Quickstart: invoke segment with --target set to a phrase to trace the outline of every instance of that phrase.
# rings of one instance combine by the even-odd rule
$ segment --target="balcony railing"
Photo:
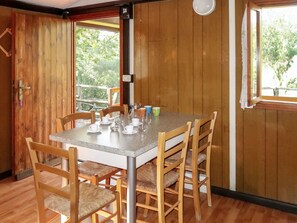
[[[114,95],[110,95],[114,92],[115,89],[119,89],[118,87],[110,88],[109,88],[105,86],[101,86],[87,85],[77,84],[76,87],[76,110],[79,111],[93,111],[93,110],[97,111],[115,103],[115,102],[119,100],[119,93],[115,93]],[[96,97],[91,97],[87,95],[92,91],[91,95],[96,95]]]

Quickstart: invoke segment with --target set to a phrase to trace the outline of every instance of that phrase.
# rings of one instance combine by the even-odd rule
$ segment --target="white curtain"
[[[247,80],[248,82],[247,78],[248,74],[247,75],[248,57],[247,52],[248,52],[247,33],[247,8],[246,6],[242,22],[241,38],[242,48],[242,86],[240,99],[241,109],[250,108],[252,107],[248,107],[248,100],[247,87],[248,87]]]

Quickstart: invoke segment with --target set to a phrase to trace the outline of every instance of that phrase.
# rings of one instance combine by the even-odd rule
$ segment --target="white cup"
[[[102,123],[106,123],[104,124],[108,123],[109,120],[108,117],[102,117]]]
[[[89,130],[92,131],[98,131],[98,125],[96,124],[92,124],[89,126]]]
[[[138,126],[139,124],[139,118],[132,118],[132,122],[133,126]]]
[[[133,133],[133,125],[129,125],[125,126],[124,131],[125,129],[125,132],[129,134]]]

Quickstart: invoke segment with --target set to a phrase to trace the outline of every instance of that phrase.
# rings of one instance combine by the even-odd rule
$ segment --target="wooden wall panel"
[[[167,1],[169,2],[160,3],[160,32],[161,38],[160,43],[160,62],[154,66],[159,66],[160,70],[160,106],[163,108],[160,108],[164,110],[178,112],[178,87],[177,54],[177,34],[178,30],[177,25],[178,16],[177,11],[177,1]],[[155,12],[151,11],[150,14]]]
[[[178,112],[193,114],[193,102],[194,104],[193,97],[194,97],[193,90],[194,86],[193,79],[193,28],[192,30],[193,24],[193,14],[192,5],[187,2],[188,1],[180,0],[177,2],[178,6],[178,40],[177,44],[178,48],[178,75]]]
[[[222,134],[221,130],[222,122],[222,114],[221,110],[222,102],[222,66],[221,68],[222,60],[222,28],[221,24],[222,18],[222,1],[216,3],[216,12],[208,16],[203,18],[203,77],[202,81],[203,85],[203,113],[210,113],[215,110],[218,111],[218,116],[216,121],[215,136],[213,140],[213,144],[218,146],[213,148],[212,153],[212,158],[211,163],[212,169],[217,170],[216,174],[212,174],[212,182],[216,185],[222,185],[223,172],[222,163]]]
[[[265,196],[265,133],[265,111],[257,110],[246,110],[244,117],[244,152],[245,150],[243,164],[244,162],[244,192],[261,196]],[[260,137],[251,137],[251,135],[259,136]],[[253,122],[249,121],[253,119]]]
[[[228,19],[224,19],[229,17],[229,2],[225,1],[221,1],[222,7],[221,23],[222,29],[222,46],[221,50],[222,60],[221,66],[222,72],[221,71],[222,76],[221,83],[222,86],[221,91],[221,110],[222,116],[221,114],[222,123],[220,127],[220,130],[222,134],[221,138],[222,142],[221,141],[222,149],[222,162],[221,166],[222,170],[222,176],[230,172],[229,167],[230,162],[229,157],[230,156],[229,151],[229,23]],[[229,179],[225,177],[222,177],[222,184],[224,188],[229,188]]]
[[[215,147],[213,148],[212,165],[212,184],[228,188],[229,184],[229,120],[228,99],[229,95],[228,86],[223,88],[223,83],[228,82],[229,76],[229,68],[228,45],[228,0],[217,2],[217,7],[215,12],[208,16],[203,17],[193,13],[191,0],[173,0],[171,1],[157,2],[142,4],[135,6],[135,74],[137,77],[135,83],[135,101],[143,102],[161,106],[161,110],[194,114],[207,114],[215,110],[219,112],[214,138]],[[149,81],[148,95],[144,95],[144,92],[139,90]],[[147,63],[148,65],[148,81],[142,68]],[[149,18],[143,11],[148,9]],[[139,44],[147,40],[149,37],[148,44]]]
[[[254,109],[248,109],[242,110],[237,102],[236,115],[236,125],[237,129],[236,142],[236,175],[237,191],[264,197],[290,203],[297,204],[297,195],[295,186],[297,183],[297,176],[296,172],[297,164],[296,160],[297,154],[297,130],[296,126],[297,112],[289,112],[272,110]],[[242,70],[241,47],[241,24],[243,14],[247,0],[236,1],[236,68],[236,81],[236,100],[239,101],[241,88],[241,74]],[[262,5],[266,5],[278,1],[270,0],[254,0]],[[294,1],[285,1],[289,3]]]
[[[0,102],[0,121],[1,125],[0,132],[0,174],[9,171],[11,168],[11,57],[7,57],[1,50],[0,53],[0,93],[1,97]],[[4,7],[0,7],[0,33],[4,32],[5,28],[11,28],[11,9]],[[11,36],[6,34],[1,40],[1,45],[7,50],[11,50]]]
[[[243,192],[244,190],[244,168],[243,170],[244,164],[243,162],[244,158],[244,132],[243,133],[244,125],[244,113],[240,107],[238,102],[236,109],[236,190]],[[236,102],[240,101],[241,86],[242,84],[241,78],[242,66],[241,60],[242,62],[241,53],[241,37],[240,33],[242,21],[242,16],[244,12],[244,6],[246,2],[242,1],[237,1],[235,10],[236,12],[235,19],[236,17]]]
[[[277,156],[278,146],[277,125],[278,111],[268,110],[265,113],[265,148],[265,168],[266,172],[265,177],[265,185],[266,183],[265,190],[265,197],[273,199],[277,199],[277,174],[278,164],[277,166],[278,160],[278,154]]]
[[[149,83],[148,85],[149,89],[148,90],[148,94],[149,94],[147,103],[149,103],[155,105],[159,105],[160,103],[160,69],[158,65],[159,60],[161,59],[160,54],[160,42],[161,38],[160,31],[160,5],[161,4],[158,3],[154,4],[150,4],[148,5],[149,9],[149,12],[153,12],[155,13],[150,13],[150,19],[148,20],[149,38],[148,59],[149,57],[149,72],[148,79]]]
[[[277,194],[279,200],[286,201],[292,203],[297,204],[297,192],[296,188],[297,182],[297,138],[297,132],[296,128],[297,124],[297,116],[296,112],[284,112],[278,111],[278,123],[277,121],[278,128],[278,141],[277,139],[278,151],[277,153],[278,159],[277,165],[278,169],[278,183],[278,189]]]

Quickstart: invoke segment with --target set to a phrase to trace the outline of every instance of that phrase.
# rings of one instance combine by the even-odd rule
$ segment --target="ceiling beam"
[[[0,6],[2,6],[19,9],[32,11],[44,13],[59,15],[63,15],[64,10],[56,8],[36,5],[26,3],[15,0],[0,0]]]
[[[92,13],[101,11],[108,10],[114,8],[118,8],[125,5],[134,4],[151,2],[160,1],[165,1],[163,0],[116,0],[118,1],[114,1],[108,2],[95,4],[93,5],[89,5],[76,7],[65,9],[65,12],[70,16],[84,14]]]

